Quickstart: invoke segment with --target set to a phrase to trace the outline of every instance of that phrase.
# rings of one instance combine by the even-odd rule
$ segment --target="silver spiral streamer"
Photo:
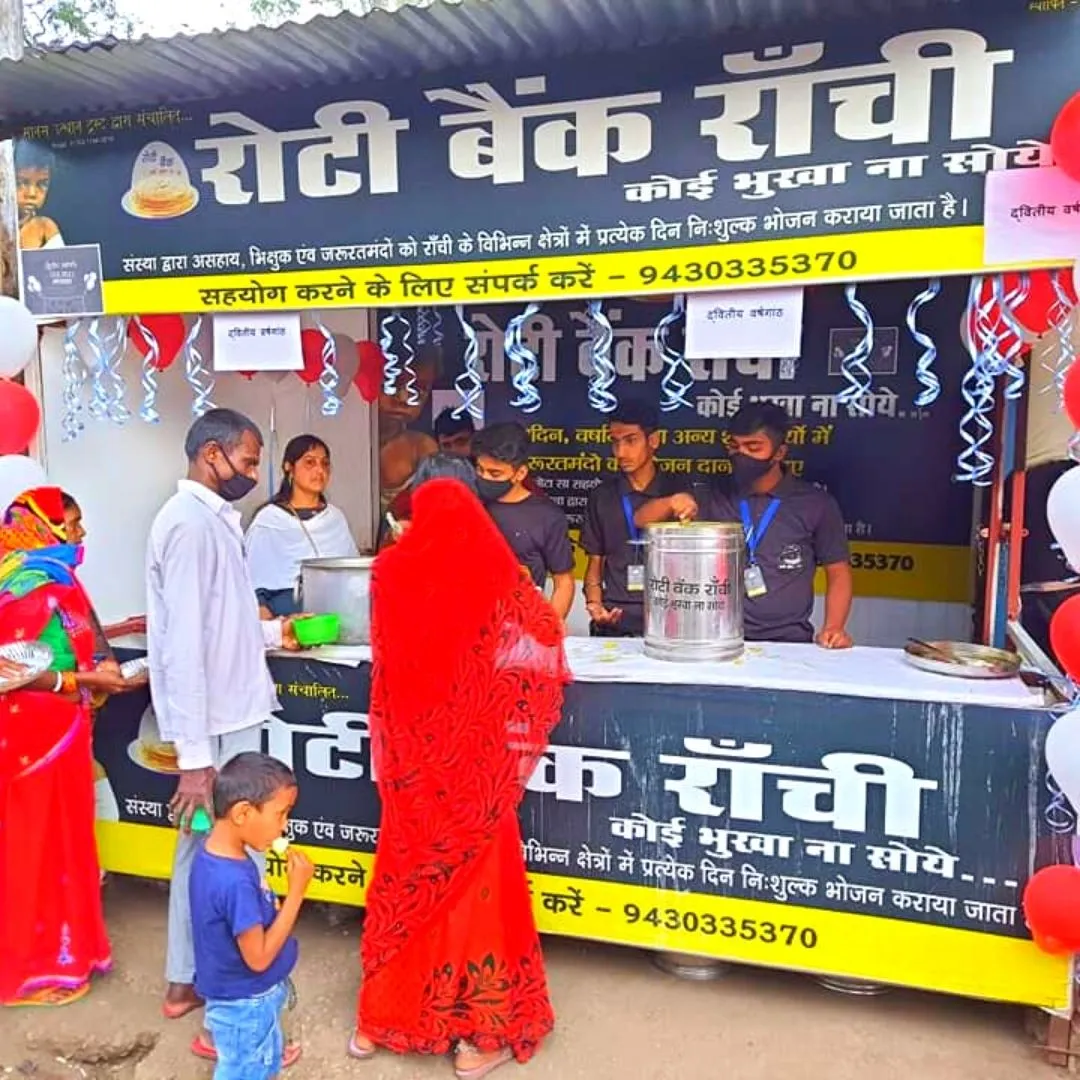
[[[100,316],[95,316],[90,322],[88,329],[88,341],[92,361],[89,366],[91,390],[88,411],[91,418],[103,421],[109,418],[110,397],[106,381],[107,373],[104,341],[102,337]]]
[[[143,421],[150,424],[157,424],[161,419],[156,407],[156,399],[158,390],[157,381],[160,359],[160,346],[155,335],[142,321],[139,316],[135,316],[133,322],[147,348],[142,364],[141,382],[143,393],[143,398],[139,414]]]
[[[1067,271],[1057,270],[1052,273],[1051,280],[1055,295],[1055,304],[1051,313],[1051,322],[1058,339],[1058,353],[1053,370],[1053,384],[1056,390],[1059,410],[1063,406],[1065,378],[1076,359],[1076,351],[1073,342],[1073,331],[1075,322],[1076,306],[1068,295],[1064,282],[1064,275]]]
[[[539,303],[530,303],[521,314],[511,319],[506,328],[504,343],[504,351],[511,364],[511,382],[518,395],[509,404],[527,414],[534,412],[542,406],[542,400],[537,383],[540,377],[540,364],[535,352],[523,343],[524,325],[542,309]]]
[[[413,408],[420,404],[419,386],[415,366],[415,360],[416,354],[412,339],[413,335],[412,325],[404,315],[398,313],[399,324],[401,328],[402,371],[406,381],[406,404]]]
[[[1008,380],[1003,394],[1007,400],[1018,400],[1023,394],[1026,376],[1020,361],[1025,348],[1025,332],[1014,312],[1026,301],[1030,291],[1030,276],[1022,273],[1016,287],[1006,294],[1004,277],[998,274],[993,280],[991,309],[984,318],[991,375],[1005,374]],[[997,322],[993,320],[992,311],[997,311]]]
[[[660,407],[663,412],[671,412],[681,408],[693,408],[693,403],[688,396],[694,385],[693,372],[684,355],[670,344],[670,334],[676,323],[685,317],[685,296],[677,295],[674,299],[672,309],[659,322],[654,332],[654,342],[664,361],[664,371],[661,381],[662,398]]]
[[[915,342],[923,351],[916,365],[916,377],[922,388],[913,401],[917,408],[928,408],[937,401],[941,392],[941,382],[934,369],[934,363],[937,357],[937,347],[933,339],[918,327],[918,315],[923,306],[932,301],[941,293],[941,279],[934,279],[929,282],[928,286],[913,299],[906,314],[906,323],[910,334]]]
[[[196,343],[202,327],[203,316],[199,315],[195,319],[187,335],[183,348],[185,371],[184,378],[193,392],[192,415],[197,419],[215,407],[211,399],[215,383],[205,365],[204,359]]]
[[[455,380],[454,385],[462,403],[454,409],[453,416],[458,417],[467,412],[475,421],[483,422],[483,380],[479,360],[480,347],[478,333],[466,315],[464,306],[456,305],[455,311],[465,339],[466,347],[463,359],[463,371]]]
[[[980,303],[984,282],[984,278],[976,277],[971,280],[966,316],[968,331],[966,344],[972,362],[961,383],[961,396],[968,407],[960,423],[960,434],[966,446],[957,459],[957,479],[978,486],[989,485],[994,462],[992,455],[987,452],[987,445],[993,434],[993,424],[989,418],[993,411],[994,378],[980,340],[984,333],[993,332],[980,325],[986,321],[986,307]]]
[[[67,442],[75,440],[84,430],[83,413],[83,395],[87,378],[87,371],[80,355],[76,339],[81,326],[81,320],[72,320],[67,323],[63,340],[63,396],[62,441]]]
[[[126,382],[120,370],[127,345],[127,318],[118,317],[113,320],[111,330],[104,339],[104,370],[103,379],[108,397],[107,408],[108,419],[119,426],[126,424],[131,418],[131,413],[125,402],[126,392]]]
[[[864,336],[854,349],[843,358],[841,365],[842,373],[849,385],[837,395],[837,401],[848,406],[851,414],[873,415],[873,408],[868,402],[872,385],[872,376],[868,364],[874,345],[874,324],[868,308],[857,298],[857,286],[848,284],[845,288],[845,295],[849,308],[864,327]]]
[[[588,312],[592,325],[591,331],[592,341],[591,349],[592,371],[589,379],[588,398],[590,406],[600,413],[610,413],[618,407],[618,400],[611,390],[616,381],[617,373],[611,358],[611,348],[614,336],[610,321],[603,311],[603,302],[598,299],[588,302]]]
[[[380,323],[380,336],[379,343],[384,359],[382,375],[383,379],[383,393],[390,398],[397,394],[397,386],[401,373],[401,362],[395,345],[394,336],[395,325],[400,318],[399,312],[393,312],[382,319]]]
[[[337,369],[337,348],[333,335],[324,324],[321,318],[316,314],[315,325],[324,340],[321,357],[322,369],[319,379],[319,384],[323,394],[323,400],[321,408],[322,415],[329,418],[337,416],[343,406],[343,402],[337,391],[340,381]]]

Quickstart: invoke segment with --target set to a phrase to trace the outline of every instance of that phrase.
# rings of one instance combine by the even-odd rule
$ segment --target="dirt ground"
[[[637,951],[550,940],[546,942],[550,981],[558,1018],[557,1032],[525,1070],[509,1065],[497,1075],[534,1080],[772,1080],[789,1075],[808,1080],[1045,1080],[1068,1075],[1042,1064],[1026,1031],[1024,1010],[897,992],[873,999],[847,997],[826,991],[809,978],[738,968],[717,982],[692,983],[664,974]],[[116,968],[81,1002],[61,1010],[0,1010],[0,1075],[17,1080],[209,1080],[213,1069],[188,1054],[188,1045],[198,1026],[197,1016],[168,1024],[159,1014],[166,900],[160,886],[121,878],[108,885],[107,901]],[[305,1057],[288,1075],[289,1080],[420,1080],[454,1076],[447,1061],[380,1057],[365,1063],[352,1062],[343,1054],[354,1014],[359,922],[331,926],[323,911],[311,910],[304,915],[297,983],[300,1002],[290,1021],[304,1043]]]

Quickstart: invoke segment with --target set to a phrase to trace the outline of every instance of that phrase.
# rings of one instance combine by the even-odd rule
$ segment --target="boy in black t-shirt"
[[[565,619],[573,604],[573,552],[568,533],[568,523],[564,512],[545,496],[531,493],[526,486],[530,446],[527,432],[517,423],[502,423],[482,430],[474,436],[472,447],[476,466],[478,490],[493,519],[535,585],[542,589],[548,576],[553,578],[552,605],[559,617]]]

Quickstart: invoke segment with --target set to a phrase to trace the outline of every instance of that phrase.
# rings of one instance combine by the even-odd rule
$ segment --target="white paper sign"
[[[987,173],[984,215],[985,226],[984,255],[987,265],[1073,262],[1080,251],[1080,184],[1055,167],[995,170]]]
[[[685,354],[687,359],[779,357],[796,357],[800,355],[803,317],[803,288],[769,288],[696,294],[689,294],[687,301]]]
[[[218,372],[285,372],[303,370],[303,360],[301,341],[301,318],[299,313],[258,313],[235,315],[218,315],[213,317],[214,370]]]

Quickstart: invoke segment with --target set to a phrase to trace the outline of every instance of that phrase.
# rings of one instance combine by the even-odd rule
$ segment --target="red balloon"
[[[323,362],[322,357],[325,339],[322,333],[315,329],[304,329],[301,333],[301,344],[303,360],[303,368],[296,372],[297,376],[308,385],[312,385],[319,380],[323,372]]]
[[[1051,146],[1056,165],[1073,180],[1080,180],[1080,93],[1076,93],[1061,109],[1054,123],[1051,134]]]
[[[7,379],[0,379],[0,456],[20,454],[27,450],[39,430],[41,419],[41,411],[38,401],[25,386]]]
[[[1052,617],[1050,627],[1050,637],[1052,649],[1060,665],[1071,678],[1080,680],[1080,595],[1070,597],[1056,609]]]
[[[365,340],[357,343],[359,365],[354,380],[363,400],[368,403],[372,403],[378,398],[381,387],[385,357],[379,345],[375,341]]]
[[[1062,864],[1041,868],[1029,880],[1023,894],[1022,905],[1027,924],[1037,945],[1045,951],[1060,954],[1080,952],[1080,867]]]
[[[156,366],[158,371],[165,371],[176,360],[186,340],[187,332],[183,318],[179,315],[145,315],[139,317],[140,322],[155,338],[159,348],[159,354]],[[144,357],[150,352],[150,346],[133,318],[128,325],[128,336],[140,354]]]

